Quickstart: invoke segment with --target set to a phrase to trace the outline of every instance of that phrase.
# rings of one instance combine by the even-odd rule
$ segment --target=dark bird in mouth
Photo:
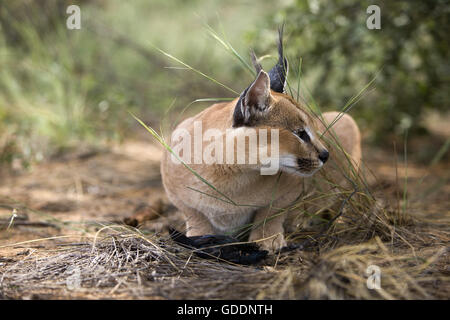
[[[260,250],[256,244],[252,243],[239,243],[238,239],[229,236],[221,235],[205,235],[188,237],[173,228],[169,228],[169,232],[171,239],[185,248],[194,249],[194,253],[201,258],[210,259],[218,259],[223,260],[237,264],[246,265],[256,264],[265,258],[268,253],[266,250]]]

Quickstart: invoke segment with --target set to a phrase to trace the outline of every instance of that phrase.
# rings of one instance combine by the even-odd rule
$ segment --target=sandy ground
[[[183,221],[176,209],[169,204],[162,188],[159,166],[162,149],[149,139],[145,140],[132,140],[106,150],[88,150],[73,152],[34,166],[30,170],[5,173],[0,184],[0,218],[2,222],[0,234],[0,273],[10,265],[34,255],[39,255],[69,243],[85,241],[86,227],[92,224],[94,230],[100,230],[101,224],[122,223],[124,220],[133,225],[139,224],[149,232],[164,232],[167,225],[177,226],[182,229]],[[371,188],[388,195],[386,201],[392,201],[393,206],[397,204],[396,197],[403,191],[404,175],[408,173],[408,210],[412,216],[443,225],[444,233],[450,222],[450,203],[449,164],[444,162],[431,168],[409,161],[407,168],[399,162],[396,169],[394,159],[391,152],[377,149],[365,148],[364,155],[366,167],[375,173],[376,178],[372,177],[369,181]],[[441,263],[442,273],[449,275],[448,255]],[[86,293],[70,297],[99,298]],[[446,289],[436,296],[446,297],[448,288],[446,282]],[[58,298],[52,294],[38,298]],[[17,215],[11,223],[13,208]],[[31,298],[27,293],[18,298]],[[44,240],[50,237],[56,237],[50,240]]]

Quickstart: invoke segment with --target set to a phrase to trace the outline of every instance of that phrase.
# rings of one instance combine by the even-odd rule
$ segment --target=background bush
[[[268,50],[272,43],[265,41],[267,31],[282,21],[286,21],[287,53],[295,63],[300,55],[303,59],[303,75],[307,82],[317,103],[325,109],[333,109],[340,108],[379,72],[374,84],[375,89],[359,102],[351,114],[356,114],[363,126],[373,129],[371,137],[380,140],[393,137],[389,133],[402,133],[404,129],[410,128],[410,134],[416,134],[423,131],[421,119],[427,109],[449,111],[450,73],[449,57],[450,11],[449,1],[442,0],[430,1],[367,1],[345,0],[341,1],[299,0],[280,4],[277,10],[270,12],[252,35],[250,42],[259,43],[262,51]],[[381,8],[381,30],[369,30],[366,26],[366,20],[369,16],[365,9],[373,3]]]
[[[286,51],[291,63],[291,81],[295,82],[299,58],[303,58],[301,95],[308,88],[318,105],[324,110],[341,108],[379,72],[373,86],[351,111],[373,141],[384,141],[408,128],[412,135],[421,132],[421,119],[425,110],[447,110],[449,98],[448,20],[450,12],[448,1],[387,1],[370,3],[352,0],[334,1],[226,1],[136,0],[131,2],[116,0],[78,1],[82,16],[82,30],[66,30],[66,8],[72,1],[48,0],[0,1],[0,161],[11,163],[16,157],[24,162],[42,159],[63,149],[84,144],[99,144],[123,139],[136,124],[126,111],[133,111],[147,121],[157,124],[171,105],[174,115],[194,100],[200,98],[229,98],[237,95],[190,71],[155,50],[154,45],[240,92],[252,81],[252,75],[207,32],[208,23],[248,61],[249,48],[253,47],[259,56],[264,56],[263,65],[268,69],[275,62],[277,27],[286,21]],[[381,8],[382,30],[367,30],[366,25],[368,4],[378,4]],[[195,103],[187,113],[203,109],[208,103]]]

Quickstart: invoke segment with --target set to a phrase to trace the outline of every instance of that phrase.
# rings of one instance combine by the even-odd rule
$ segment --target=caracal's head
[[[329,155],[328,151],[320,141],[316,133],[315,121],[305,109],[291,97],[285,94],[286,79],[288,67],[287,60],[283,57],[282,40],[282,29],[280,29],[279,46],[279,61],[267,74],[253,55],[253,62],[258,73],[257,77],[241,95],[236,105],[233,116],[233,128],[244,126],[258,128],[277,129],[279,134],[279,168],[288,173],[304,176],[310,176],[323,166],[328,159]]]

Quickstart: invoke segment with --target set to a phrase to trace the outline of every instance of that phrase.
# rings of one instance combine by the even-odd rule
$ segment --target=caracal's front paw
[[[255,231],[250,234],[249,241],[255,241],[259,247],[263,250],[267,250],[271,253],[273,253],[277,251],[286,246],[286,242],[282,233],[272,234],[271,236],[265,235],[258,231]]]

